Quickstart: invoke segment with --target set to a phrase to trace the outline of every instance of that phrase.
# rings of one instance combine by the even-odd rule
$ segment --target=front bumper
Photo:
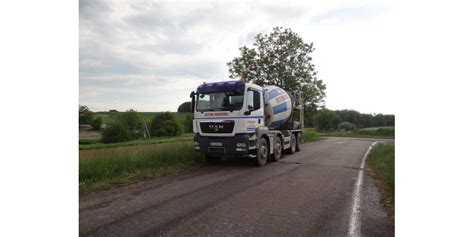
[[[202,136],[196,133],[194,136],[194,150],[200,153],[212,155],[227,156],[244,157],[249,154],[249,134],[237,134],[233,137],[216,137]],[[237,143],[244,143],[245,147],[241,146],[237,148]]]

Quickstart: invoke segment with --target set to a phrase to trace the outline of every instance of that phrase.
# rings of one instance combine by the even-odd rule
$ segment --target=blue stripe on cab
[[[288,109],[286,101],[285,103],[283,103],[274,107],[273,108],[273,115],[286,111]]]

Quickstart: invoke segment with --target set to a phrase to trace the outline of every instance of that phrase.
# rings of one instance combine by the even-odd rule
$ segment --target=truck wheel
[[[301,151],[302,137],[301,133],[297,133],[296,138],[296,150],[297,152]]]
[[[282,148],[282,141],[280,136],[276,136],[276,143],[274,148],[274,152],[272,156],[272,160],[277,161],[281,158]]]
[[[296,138],[294,134],[294,133],[291,134],[290,143],[290,148],[287,149],[287,151],[290,155],[291,154],[295,153],[296,149],[296,145],[297,143]]]
[[[268,145],[268,144],[265,138],[261,138],[259,141],[259,145],[258,147],[256,161],[256,165],[260,166],[264,166],[267,162],[269,152]]]
[[[206,161],[209,163],[219,163],[221,159],[219,158],[221,157],[210,156],[212,155],[205,154]]]

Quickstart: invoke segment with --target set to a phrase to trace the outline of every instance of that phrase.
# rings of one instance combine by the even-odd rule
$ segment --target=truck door
[[[248,125],[252,124],[256,127],[264,125],[263,105],[262,107],[263,101],[262,94],[261,92],[251,88],[248,88],[246,95],[247,109],[247,115],[249,119],[247,120]]]

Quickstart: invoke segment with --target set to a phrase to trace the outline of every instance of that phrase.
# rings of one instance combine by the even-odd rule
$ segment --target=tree
[[[132,109],[131,109],[119,115],[118,120],[130,130],[135,130],[141,128],[141,118],[137,111]]]
[[[90,124],[92,121],[93,117],[93,113],[88,107],[84,105],[80,105],[79,108],[79,124]]]
[[[376,114],[374,118],[375,124],[375,126],[379,127],[384,126],[386,126],[386,122],[383,114],[377,114],[377,116]]]
[[[395,116],[393,115],[384,115],[385,125],[388,126],[395,126]]]
[[[191,102],[183,102],[178,108],[177,112],[192,112],[191,106]]]
[[[183,132],[182,131],[181,127],[174,114],[170,112],[161,112],[156,114],[152,120],[151,124],[150,129],[151,136],[175,136],[179,135]]]
[[[331,131],[336,130],[338,125],[341,121],[341,120],[338,114],[334,111],[327,109],[322,109],[317,112],[316,118],[317,124],[316,125],[317,130],[322,131]]]
[[[102,119],[101,117],[97,117],[93,119],[91,123],[91,127],[92,126],[94,130],[100,130],[101,128],[102,123]]]
[[[358,127],[362,127],[360,122],[360,118],[361,114],[357,111],[353,110],[336,110],[335,112],[338,114],[341,120],[347,122],[352,123],[358,126]]]
[[[249,48],[246,46],[240,48],[240,56],[233,59],[228,65],[231,78],[240,78],[241,76],[261,86],[270,85],[276,85],[290,91],[302,91],[306,104],[316,104],[323,101],[326,87],[322,80],[318,80],[316,76],[315,66],[310,55],[314,50],[313,43],[306,44],[301,37],[289,29],[284,29],[281,27],[274,27],[272,33],[263,35],[260,33],[255,38],[254,48]]]
[[[355,124],[353,123],[347,122],[343,122],[338,125],[338,130],[341,131],[352,131],[356,129],[357,128]]]
[[[131,131],[123,124],[119,122],[116,122],[109,125],[104,129],[102,131],[102,139],[101,139],[103,143],[113,143],[122,142],[126,141],[131,140],[132,136]]]
[[[313,104],[305,106],[304,111],[304,120],[305,127],[316,127],[317,123],[317,106]]]

